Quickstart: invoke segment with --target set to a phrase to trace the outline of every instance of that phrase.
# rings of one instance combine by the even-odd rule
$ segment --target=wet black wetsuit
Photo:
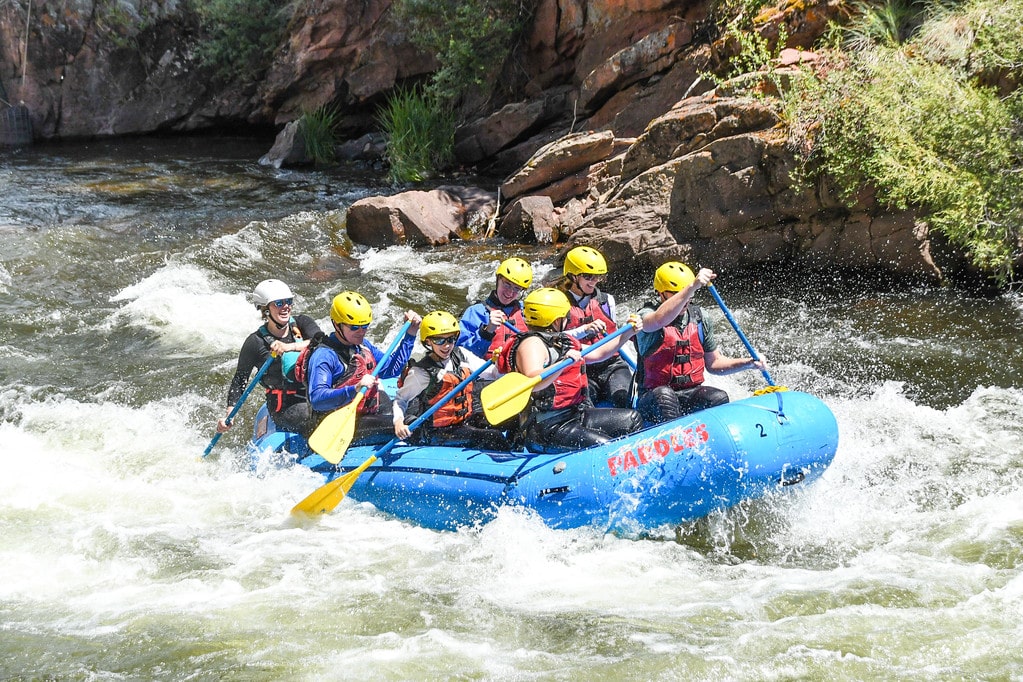
[[[259,382],[266,390],[266,401],[268,410],[278,429],[296,432],[308,436],[312,423],[304,386],[285,380],[282,374],[280,359],[272,363]],[[233,406],[244,391],[254,370],[259,369],[270,355],[269,345],[278,338],[270,334],[265,324],[247,337],[239,354],[237,368],[230,385],[227,397],[228,405]],[[304,315],[293,316],[287,333],[279,340],[287,344],[312,337],[321,330],[311,317]]]

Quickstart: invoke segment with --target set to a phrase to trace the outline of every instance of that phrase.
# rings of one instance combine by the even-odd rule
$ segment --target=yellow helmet
[[[330,315],[333,322],[337,324],[346,324],[356,326],[369,324],[372,320],[372,310],[370,304],[361,294],[350,291],[343,291],[333,298]]]
[[[523,314],[528,325],[543,328],[549,327],[558,319],[567,315],[570,309],[570,304],[568,298],[562,291],[552,288],[540,288],[527,295],[524,301],[524,307]]]
[[[496,274],[503,277],[513,284],[527,290],[532,283],[533,273],[530,264],[526,261],[517,257],[512,257],[501,262],[497,269]]]
[[[563,271],[563,275],[577,275],[581,274],[602,275],[607,273],[606,261],[598,250],[585,246],[580,246],[572,249],[566,254]]]
[[[433,311],[424,316],[420,325],[419,336],[420,340],[425,342],[430,337],[460,332],[460,328],[458,320],[451,314],[445,311]]]
[[[695,276],[691,269],[686,265],[678,262],[666,262],[657,269],[654,276],[653,284],[654,288],[657,293],[670,292],[678,292],[692,284],[695,280]]]

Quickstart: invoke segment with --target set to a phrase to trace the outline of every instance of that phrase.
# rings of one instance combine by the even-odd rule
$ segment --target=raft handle
[[[779,482],[782,487],[792,486],[801,483],[806,477],[806,472],[802,470],[798,470],[793,476],[788,477],[784,474],[779,478]]]
[[[558,486],[560,487],[547,488],[540,491],[538,496],[541,498],[546,495],[551,494],[562,493],[566,493],[570,491],[570,486]]]

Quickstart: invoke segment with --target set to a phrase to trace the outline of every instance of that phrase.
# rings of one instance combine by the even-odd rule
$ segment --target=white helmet
[[[294,295],[286,283],[276,279],[269,279],[261,282],[254,289],[251,296],[252,301],[258,309],[269,305],[270,301],[294,298]]]

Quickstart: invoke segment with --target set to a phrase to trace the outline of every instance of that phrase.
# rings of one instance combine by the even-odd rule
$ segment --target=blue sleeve
[[[387,379],[399,376],[411,356],[414,347],[415,337],[408,334],[403,334],[402,340],[388,362],[382,366],[377,376],[381,379]],[[379,363],[384,353],[367,341],[363,342],[371,351],[375,360]]]
[[[478,303],[469,307],[463,314],[460,321],[460,335],[457,343],[480,357],[484,356],[488,350],[493,339],[493,334],[487,339],[485,328],[489,321],[489,311],[483,303]]]
[[[333,388],[334,384],[345,372],[345,366],[335,352],[328,347],[320,347],[313,351],[309,361],[308,374],[308,397],[313,410],[320,412],[330,412],[350,402],[355,397],[357,390],[353,385],[340,388]]]

